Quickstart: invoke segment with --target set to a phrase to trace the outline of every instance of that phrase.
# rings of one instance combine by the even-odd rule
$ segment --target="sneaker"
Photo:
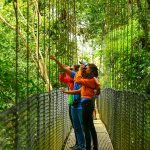
[[[93,147],[93,150],[98,150],[98,148],[97,147]]]
[[[74,150],[79,147],[79,145],[75,145],[69,148],[73,149],[71,150]]]
[[[84,147],[79,146],[74,150],[86,150],[86,148]]]

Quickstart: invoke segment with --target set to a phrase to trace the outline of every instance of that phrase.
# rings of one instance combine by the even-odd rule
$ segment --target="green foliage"
[[[150,87],[150,75],[149,71],[150,63],[149,64],[150,56],[149,50],[150,42],[150,27],[148,23],[150,17],[148,11],[148,5],[147,1],[128,2],[120,0],[115,0],[97,1],[94,3],[90,0],[84,0],[81,2],[80,0],[81,5],[77,4],[77,8],[81,8],[78,12],[78,22],[80,29],[79,34],[83,36],[85,41],[89,41],[92,39],[94,44],[92,46],[95,52],[94,57],[98,57],[100,61],[100,76],[101,82],[103,87],[110,87],[118,89],[126,89],[150,94],[149,85]],[[84,6],[86,8],[83,10]]]
[[[69,2],[65,4],[62,2],[58,4],[57,1],[39,1],[39,11],[37,6],[36,1],[31,0],[28,7],[27,5],[27,1],[23,0],[18,0],[18,22],[19,32],[20,33],[16,34],[16,22],[14,4],[16,7],[16,1],[7,0],[2,0],[0,3],[0,51],[1,49],[0,58],[0,64],[1,62],[0,71],[1,71],[0,78],[0,97],[1,101],[0,106],[0,111],[5,109],[17,102],[23,100],[27,97],[34,94],[48,91],[48,83],[54,87],[59,87],[60,85],[58,78],[59,72],[58,68],[55,64],[50,62],[49,57],[48,59],[49,54],[53,54],[58,57],[60,61],[68,65],[73,64],[77,61],[76,41],[75,36],[75,22],[74,15],[67,10],[71,8],[73,12],[73,5],[71,6]],[[16,44],[18,44],[18,51],[16,51]],[[18,36],[18,41],[16,41],[16,36]],[[37,48],[39,52],[37,54]],[[75,38],[71,38],[70,35],[73,37]],[[47,72],[47,76],[45,75]]]
[[[138,30],[139,25],[137,21],[131,20],[133,21],[130,21],[128,25],[127,25],[122,28],[116,30],[112,30],[105,38],[105,43],[107,43],[103,55],[104,53],[104,64],[106,68],[109,68],[109,72],[111,75],[109,81],[111,80],[111,78],[116,81],[113,83],[110,82],[110,86],[112,86],[119,89],[126,89],[128,88],[136,91],[149,93],[150,91],[148,90],[150,78],[149,77],[150,75],[148,69],[146,69],[150,67],[149,61],[147,61],[150,60],[150,54],[145,48],[139,40],[143,34],[143,30]],[[132,27],[131,25],[132,22]]]
[[[54,54],[61,62],[67,65],[77,64],[78,57],[90,62],[92,58],[96,60],[100,68],[100,76],[102,87],[111,87],[119,89],[128,89],[146,93],[150,93],[150,66],[149,62],[150,58],[149,50],[150,46],[150,25],[148,24],[150,16],[148,12],[149,4],[145,1],[128,2],[124,0],[104,0],[93,2],[93,0],[80,0],[76,2],[75,13],[74,12],[73,2],[62,1],[56,5],[56,1],[45,1],[43,0],[39,2],[39,18],[38,18],[35,1],[30,0],[30,5],[28,8],[25,0],[19,0],[18,10],[19,34],[18,41],[19,51],[16,53],[16,38],[15,27],[16,23],[15,12],[13,6],[14,1],[8,0],[2,0],[0,3],[0,16],[2,16],[0,23],[0,64],[1,62],[0,71],[0,97],[2,100],[0,105],[0,109],[14,104],[16,100],[16,91],[18,91],[18,98],[22,99],[27,96],[39,92],[44,92],[47,79],[42,76],[42,71],[47,72],[50,81],[53,87],[57,87],[61,86],[58,80],[58,76],[60,71],[58,67],[55,63],[51,63],[47,56],[50,54]],[[87,42],[92,48],[92,53],[83,49],[82,50],[83,54],[77,55],[77,44],[76,33],[86,46]],[[40,54],[38,57],[42,64],[46,69],[42,70],[36,62],[37,56],[37,46]],[[29,47],[27,50],[27,43]]]
[[[0,40],[0,47],[1,51],[0,56],[0,73],[1,71],[0,78],[0,97],[1,101],[0,106],[0,111],[5,109],[9,107],[14,104],[15,104],[16,96],[16,90],[17,90],[19,94],[18,97],[19,100],[23,100],[27,95],[27,83],[28,85],[28,94],[30,95],[36,93],[37,91],[38,81],[40,85],[41,79],[38,79],[36,76],[36,71],[33,64],[31,62],[29,65],[32,69],[32,73],[30,70],[30,75],[31,76],[27,77],[27,65],[26,58],[23,53],[20,53],[19,57],[18,62],[16,61],[15,42],[14,35],[14,31],[10,30],[7,28],[3,26],[3,28],[0,28],[1,32],[0,33],[1,42]],[[18,64],[18,68],[16,71],[16,62]],[[37,78],[39,81],[34,80]]]

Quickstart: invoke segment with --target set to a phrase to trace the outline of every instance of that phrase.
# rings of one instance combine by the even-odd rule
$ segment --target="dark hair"
[[[89,66],[91,71],[90,72],[90,77],[98,77],[98,69],[96,65],[91,63],[92,64],[88,64],[88,66]]]
[[[77,70],[78,72],[80,65],[73,65],[76,72]]]

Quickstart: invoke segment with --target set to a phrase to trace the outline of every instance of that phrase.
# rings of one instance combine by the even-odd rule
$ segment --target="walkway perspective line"
[[[94,120],[94,124],[97,132],[98,141],[99,145],[99,150],[114,150],[110,139],[107,131],[104,124],[102,122],[99,117],[98,111],[97,113],[97,120]],[[64,150],[71,150],[70,146],[71,147],[75,144],[75,140],[73,128],[66,143]]]

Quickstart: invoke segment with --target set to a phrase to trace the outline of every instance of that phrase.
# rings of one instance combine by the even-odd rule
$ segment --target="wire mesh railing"
[[[23,149],[32,150],[36,149],[37,150],[61,150],[63,146],[65,140],[70,132],[71,126],[69,118],[68,111],[67,97],[64,95],[58,90],[53,90],[52,92],[48,93],[40,94],[29,97],[28,99],[9,109],[5,111],[0,113],[0,149],[5,150],[14,150],[18,149],[22,150]]]
[[[130,91],[118,91],[111,89],[105,89],[101,94],[100,99],[98,102],[98,109],[100,113],[101,118],[105,124],[113,144],[114,150],[149,150],[150,148],[150,100],[150,96],[139,93],[135,93]]]

